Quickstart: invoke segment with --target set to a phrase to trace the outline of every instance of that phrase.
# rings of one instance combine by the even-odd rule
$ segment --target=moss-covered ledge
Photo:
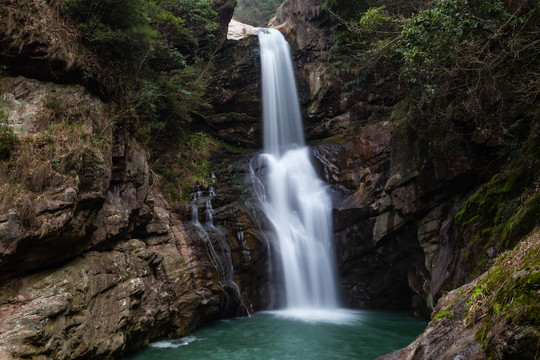
[[[426,331],[421,335],[408,347],[382,357],[378,360],[425,359],[466,359],[470,360],[489,359],[534,359],[538,357],[538,347],[540,343],[540,227],[538,227],[514,248],[500,255],[489,270],[471,282],[450,292],[438,302]]]

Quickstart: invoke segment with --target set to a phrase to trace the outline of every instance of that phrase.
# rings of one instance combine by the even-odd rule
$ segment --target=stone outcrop
[[[21,143],[11,157],[14,168],[32,172],[27,182],[23,173],[18,174],[8,167],[2,169],[12,182],[3,184],[3,205],[0,217],[0,358],[5,359],[42,357],[60,359],[93,358],[115,358],[145,346],[150,339],[183,335],[231,308],[237,300],[226,303],[225,291],[219,283],[214,266],[206,255],[206,250],[185,221],[169,210],[170,205],[149,185],[149,169],[146,152],[126,133],[113,130],[107,107],[81,87],[46,83],[22,77],[0,79],[0,85],[5,96],[1,106],[8,115],[7,124],[16,127]],[[42,187],[16,191],[29,184],[36,186],[40,167],[46,169]],[[41,156],[48,153],[51,147],[55,151],[50,158]],[[51,122],[43,123],[42,115]],[[31,204],[23,201],[31,197]],[[15,191],[9,199],[5,197]]]
[[[52,358],[56,359],[117,358],[124,354],[138,350],[147,345],[150,339],[184,335],[215,315],[219,308],[219,290],[211,275],[203,270],[196,249],[179,226],[167,229],[168,236],[149,238],[145,242],[135,239],[119,243],[109,251],[87,251],[59,268],[35,274],[13,278],[1,286],[0,307],[0,358]]]
[[[201,236],[185,208],[168,202],[151,183],[147,152],[129,133],[114,125],[115,104],[103,102],[87,90],[93,86],[78,75],[88,64],[95,65],[91,57],[85,62],[83,49],[78,49],[69,24],[62,29],[35,31],[34,37],[24,37],[17,25],[26,14],[17,10],[12,13],[10,5],[0,9],[9,12],[9,21],[0,25],[2,46],[0,61],[14,77],[8,77],[2,71],[0,81],[2,126],[11,128],[16,136],[7,161],[0,162],[0,359],[39,358],[72,359],[117,358],[143,348],[151,340],[184,335],[217,317],[242,315],[267,306],[266,271],[266,243],[252,231],[252,212],[234,190],[245,191],[245,184],[234,179],[245,178],[236,165],[223,170],[228,180],[217,184],[215,232],[207,238]],[[42,15],[34,19],[36,29],[47,29],[57,14],[55,8],[36,3]],[[234,7],[234,0],[215,1],[214,6],[222,18],[217,19],[226,28]],[[227,266],[235,264],[230,283],[223,283],[219,267],[228,260]],[[216,249],[217,257],[210,256],[210,247]]]
[[[221,49],[216,60],[219,65],[216,76],[217,81],[212,84],[209,90],[213,111],[207,118],[208,124],[216,135],[231,145],[246,148],[258,148],[262,146],[262,130],[261,116],[262,112],[261,99],[259,50],[257,37],[250,36],[239,41],[233,40],[227,40]]]
[[[399,114],[396,109],[391,121],[379,122],[363,127],[358,134],[343,144],[325,144],[316,146],[315,155],[319,162],[322,176],[333,187],[335,196],[334,225],[339,267],[348,306],[408,310],[416,316],[426,318],[430,313],[434,297],[441,289],[432,283],[440,280],[432,275],[439,275],[441,271],[432,261],[439,248],[439,243],[455,213],[455,205],[468,187],[462,185],[464,174],[473,176],[468,163],[450,178],[443,181],[433,181],[435,168],[428,154],[422,151],[420,142],[407,132],[407,125],[397,126]]]
[[[462,359],[481,360],[489,358],[506,359],[533,359],[538,355],[539,321],[537,315],[539,306],[530,300],[538,296],[538,278],[540,271],[538,264],[538,253],[540,234],[537,229],[516,248],[497,261],[489,270],[469,283],[450,292],[439,300],[433,312],[433,319],[429,324],[425,332],[407,347],[381,357],[377,360],[432,359]]]
[[[227,39],[230,40],[240,40],[246,38],[246,37],[254,35],[253,30],[253,26],[246,24],[244,24],[233,19],[232,19],[229,24],[228,28]]]

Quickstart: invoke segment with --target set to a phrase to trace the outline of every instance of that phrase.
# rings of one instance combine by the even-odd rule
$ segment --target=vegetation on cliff
[[[411,91],[409,99],[410,124],[428,139],[432,150],[443,151],[455,139],[463,136],[478,144],[514,146],[524,140],[538,117],[538,101],[540,78],[537,71],[539,66],[540,40],[538,25],[540,18],[540,9],[535,1],[505,2],[498,0],[437,0],[428,2],[400,3],[376,7],[376,3],[330,0],[327,7],[340,22],[335,29],[336,39],[335,51],[346,59],[342,66],[355,66],[368,73],[376,63],[384,63],[393,70],[399,81]]]
[[[270,19],[275,16],[276,10],[283,2],[282,0],[238,0],[237,3],[234,14],[234,19],[247,24],[254,25],[252,26],[266,27]]]
[[[540,261],[537,256],[538,234],[524,240],[540,223],[540,165],[539,161],[540,73],[540,7],[537,1],[467,0],[440,0],[385,4],[367,1],[328,0],[325,7],[336,21],[333,31],[336,39],[333,49],[334,66],[344,72],[354,69],[349,86],[353,89],[378,68],[383,67],[393,74],[393,80],[406,91],[402,97],[407,108],[408,125],[427,147],[429,157],[435,161],[458,147],[483,158],[482,172],[488,181],[467,197],[454,219],[456,227],[452,247],[460,274],[448,281],[447,288],[451,290],[475,278],[490,268],[489,273],[474,289],[467,304],[448,304],[434,316],[433,323],[456,320],[468,322],[487,358],[511,358],[513,350],[525,357],[534,355],[539,340],[538,325],[538,268]],[[510,331],[503,337],[508,344],[504,345],[496,338],[502,336],[501,328]],[[460,310],[466,305],[470,308],[466,314]]]
[[[173,198],[185,198],[194,180],[203,178],[208,170],[208,147],[192,146],[199,138],[206,111],[210,107],[205,97],[213,69],[213,56],[225,37],[218,32],[217,13],[213,10],[214,2],[210,0],[187,0],[183,1],[161,0],[138,0],[134,1],[116,0],[57,0],[48,5],[40,1],[23,0],[0,5],[0,14],[8,20],[1,26],[4,37],[0,40],[6,46],[0,55],[3,64],[1,70],[7,75],[26,74],[27,69],[38,68],[33,48],[46,48],[46,57],[55,61],[45,59],[44,66],[51,68],[50,73],[30,74],[55,81],[81,83],[103,99],[115,103],[110,124],[116,132],[127,130],[150,150],[155,163],[153,180],[174,191]],[[21,146],[5,125],[1,132],[0,156],[16,164]],[[72,104],[53,99],[59,118],[71,116],[68,110]],[[164,169],[175,162],[179,162],[177,177],[182,180],[171,182]],[[29,53],[29,63],[19,69],[16,59],[18,52]],[[48,131],[46,126],[39,130]]]
[[[128,115],[131,130],[143,139],[145,135],[158,141],[168,137],[175,137],[183,125],[191,121],[192,116],[207,105],[204,100],[204,93],[208,80],[208,71],[211,66],[209,59],[212,50],[207,43],[214,37],[217,24],[211,20],[217,15],[211,8],[212,2],[208,0],[173,1],[167,0],[154,1],[140,0],[127,2],[120,0],[99,1],[87,0],[65,0],[64,4],[79,29],[82,42],[94,50],[105,64],[117,67],[121,72],[115,76],[116,82],[111,91],[118,93],[122,108]]]

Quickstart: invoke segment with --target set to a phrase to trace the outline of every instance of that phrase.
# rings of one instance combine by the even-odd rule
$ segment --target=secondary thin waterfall
[[[286,307],[290,309],[333,309],[338,307],[334,257],[331,239],[332,234],[331,215],[331,199],[326,190],[325,185],[318,177],[311,163],[308,148],[305,147],[301,115],[289,46],[282,34],[274,29],[257,29],[261,51],[262,82],[263,94],[264,150],[263,158],[267,166],[268,174],[265,180],[265,193],[261,201],[266,215],[273,225],[277,240],[277,250],[281,259],[284,279]]]
[[[204,197],[202,190],[193,194],[193,198],[191,204],[192,224],[195,228],[201,239],[205,242],[208,256],[217,273],[218,281],[225,292],[227,303],[226,308],[228,307],[227,288],[231,289],[248,316],[250,315],[250,311],[244,303],[239,285],[234,281],[234,271],[230,248],[224,233],[215,226],[213,222],[214,212],[211,201],[216,194],[212,186]],[[198,207],[199,203],[204,203],[205,209],[206,221],[203,226],[199,220],[199,212]],[[214,247],[213,239],[217,243]],[[220,255],[216,249],[221,251]]]

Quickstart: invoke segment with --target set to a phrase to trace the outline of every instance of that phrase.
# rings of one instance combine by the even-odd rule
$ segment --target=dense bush
[[[208,69],[211,65],[208,58],[209,51],[202,49],[201,43],[213,38],[217,25],[212,19],[217,15],[211,8],[212,0],[64,0],[65,5],[73,19],[78,23],[84,42],[95,49],[104,64],[111,64],[120,68],[117,74],[115,93],[119,94],[116,99],[122,108],[120,112],[129,129],[144,140],[165,138],[179,136],[177,130],[190,121],[193,113],[197,113],[204,106],[203,91],[208,80]]]
[[[443,148],[454,133],[473,137],[476,142],[495,144],[518,142],[517,133],[525,134],[529,123],[537,120],[539,111],[536,99],[540,93],[540,76],[537,70],[540,66],[540,4],[534,1],[506,2],[499,0],[436,0],[425,3],[419,1],[414,5],[421,8],[413,11],[405,7],[400,9],[401,2],[391,4],[393,8],[373,7],[361,9],[368,4],[360,1],[355,7],[346,0],[328,0],[327,7],[337,20],[335,54],[347,59],[349,67],[366,68],[375,63],[385,62],[399,78],[402,84],[410,89],[410,103],[411,124],[435,144]]]
[[[233,18],[238,21],[255,26],[265,27],[271,18],[275,16],[277,8],[285,1],[281,0],[259,0],[255,1],[251,0],[238,0]]]

